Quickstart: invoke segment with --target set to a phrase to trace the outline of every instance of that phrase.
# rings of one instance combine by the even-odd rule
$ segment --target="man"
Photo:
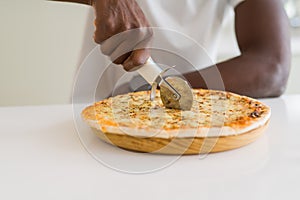
[[[69,0],[73,2],[89,4],[93,6],[96,14],[95,25],[96,28],[94,38],[95,42],[101,45],[102,53],[108,56],[116,64],[122,65],[126,71],[130,71],[145,63],[149,57],[150,53],[146,46],[151,41],[152,34],[151,29],[146,27],[156,26],[161,27],[167,26],[172,29],[178,29],[196,40],[207,49],[209,53],[214,51],[211,46],[215,49],[217,45],[215,41],[222,21],[229,6],[231,6],[235,13],[235,31],[241,55],[209,67],[209,66],[196,71],[183,74],[194,88],[207,88],[205,80],[214,80],[216,68],[219,71],[226,90],[254,97],[274,97],[279,96],[284,93],[289,73],[291,56],[290,47],[290,41],[288,20],[284,11],[281,0],[178,0],[180,1],[169,0]],[[110,40],[114,35],[133,29],[140,30],[138,37],[133,44],[128,40]],[[124,47],[124,43],[129,52],[123,55],[119,53]],[[217,85],[208,87],[211,89],[222,89]],[[199,77],[200,72],[203,78]],[[194,19],[197,23],[193,23]]]

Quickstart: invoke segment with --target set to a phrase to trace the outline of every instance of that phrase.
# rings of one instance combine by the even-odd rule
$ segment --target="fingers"
[[[134,67],[140,66],[145,63],[149,56],[149,51],[146,49],[149,48],[152,37],[152,31],[148,28],[139,28],[141,29],[136,29],[128,31],[123,32],[119,34],[113,36],[101,43],[101,49],[102,53],[110,57],[114,64],[123,64],[125,70],[129,71]],[[126,60],[128,62],[125,64]]]
[[[145,64],[148,59],[150,56],[150,54],[149,49],[136,49],[138,50],[134,50],[131,54],[125,61],[123,64],[124,69],[127,71],[132,71],[136,70],[144,64]]]
[[[128,59],[128,58],[131,54],[133,52],[129,52],[125,54],[120,56],[113,60],[114,65],[115,64],[119,64],[117,65],[122,64]]]

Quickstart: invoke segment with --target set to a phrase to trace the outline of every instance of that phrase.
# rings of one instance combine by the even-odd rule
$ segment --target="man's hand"
[[[146,18],[143,12],[135,0],[94,0],[93,6],[96,14],[95,25],[96,29],[94,35],[95,42],[101,45],[101,49],[102,53],[110,57],[111,60],[116,64],[122,64],[126,71],[130,71],[146,62],[149,57],[149,51],[147,48],[152,36],[152,32],[149,27],[149,23]]]

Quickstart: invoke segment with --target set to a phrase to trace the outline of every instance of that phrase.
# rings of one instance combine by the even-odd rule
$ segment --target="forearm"
[[[190,83],[195,88],[204,88],[230,91],[236,93],[253,97],[271,97],[280,96],[284,92],[289,71],[289,55],[285,59],[279,60],[267,55],[243,54],[242,55],[220,63],[202,70],[185,74],[185,76]],[[199,73],[201,74],[201,79],[199,74]]]

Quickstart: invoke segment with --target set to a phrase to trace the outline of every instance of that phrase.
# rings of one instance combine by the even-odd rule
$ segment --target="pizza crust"
[[[121,117],[117,119],[114,117],[107,121],[107,116],[103,115],[103,110],[108,108],[107,104],[101,104],[102,102],[86,108],[82,113],[83,118],[89,126],[105,133],[111,133],[121,135],[125,135],[144,138],[162,138],[166,139],[175,138],[210,137],[231,136],[242,134],[263,126],[267,123],[271,116],[271,112],[269,107],[254,99],[227,92],[209,90],[195,89],[193,91],[199,101],[195,102],[201,104],[203,99],[203,104],[210,102],[210,109],[203,109],[197,110],[198,114],[211,111],[210,115],[217,115],[225,111],[235,109],[230,107],[231,105],[235,105],[241,112],[251,105],[259,105],[259,110],[264,111],[258,116],[256,116],[257,106],[254,106],[255,111],[250,110],[246,113],[244,115],[240,113],[235,117],[239,120],[228,123],[225,119],[221,119],[221,122],[214,126],[215,122],[211,121],[210,124],[203,126],[200,124],[191,128],[182,126],[175,128],[165,128],[166,126],[151,127],[137,124],[128,123],[128,126],[121,125],[122,120],[127,120]],[[138,102],[148,98],[148,93],[144,90],[143,92],[131,93],[126,96],[127,95],[120,95],[116,97],[112,97],[111,100],[115,100],[121,105],[117,105],[114,112],[121,112],[117,109],[123,105],[121,102],[124,96],[124,102],[128,104],[128,95],[132,98],[138,97],[140,99],[133,101],[132,106],[140,109],[143,104]],[[216,105],[223,100],[230,104],[229,107],[221,108],[225,105]],[[181,116],[187,116],[191,115],[193,111],[181,111]],[[190,124],[194,123],[195,117],[190,119]],[[231,115],[235,115],[235,110],[231,111]],[[160,101],[159,96],[157,96],[156,101]],[[161,102],[157,104],[161,109]],[[211,109],[214,105],[217,109]],[[98,116],[99,111],[102,115]],[[168,123],[167,119],[161,119],[164,120]],[[132,111],[137,113],[139,112],[134,110]],[[160,95],[158,91],[156,95]],[[149,106],[150,104],[145,105]]]
[[[229,136],[211,137],[177,138],[168,139],[153,137],[147,138],[125,135],[122,134],[106,133],[94,128],[91,128],[96,135],[102,140],[107,143],[121,148],[139,152],[143,152],[157,154],[187,155],[201,154],[225,151],[242,147],[253,142],[263,134],[268,125],[268,121],[265,125],[258,128],[242,134]]]

